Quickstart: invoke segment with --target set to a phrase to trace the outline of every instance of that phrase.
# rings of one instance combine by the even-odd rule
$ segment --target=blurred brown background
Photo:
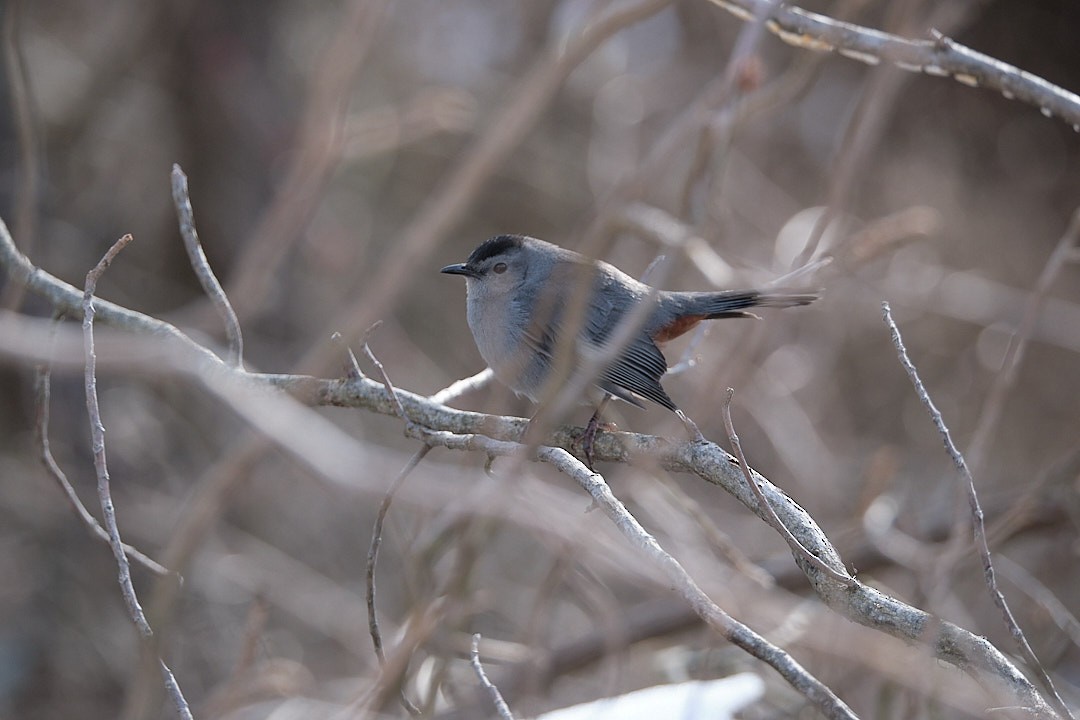
[[[662,247],[627,219],[627,208],[656,207],[683,222],[728,263],[713,276],[731,286],[764,282],[790,271],[827,202],[838,212],[815,257],[836,256],[815,278],[826,298],[807,309],[769,314],[762,323],[717,323],[693,350],[701,362],[664,384],[710,438],[721,439],[720,403],[725,387],[736,387],[735,420],[751,462],[817,519],[867,581],[1012,649],[973,557],[965,556],[943,584],[930,570],[956,506],[956,474],[892,350],[879,302],[890,300],[913,358],[961,449],[968,448],[1031,290],[1080,200],[1080,135],[1062,122],[990,91],[791,48],[765,33],[729,94],[654,167],[648,153],[724,72],[744,24],[705,0],[681,0],[618,33],[562,81],[549,103],[535,104],[524,138],[467,179],[457,173],[484,140],[514,124],[502,110],[529,88],[537,68],[607,4],[583,0],[350,2],[4,2],[5,81],[0,119],[0,213],[36,265],[76,285],[120,234],[136,238],[99,285],[99,295],[174,323],[215,347],[225,338],[184,256],[168,185],[172,162],[185,168],[204,249],[241,315],[250,369],[342,373],[330,336],[349,307],[383,321],[371,344],[397,386],[427,395],[483,367],[465,322],[462,283],[437,272],[492,234],[517,231],[578,248],[599,216],[605,257],[636,276],[662,251],[674,262],[666,287],[705,290],[711,281],[688,252]],[[616,637],[650,609],[677,620],[683,604],[566,479],[535,466],[501,482],[482,475],[483,458],[434,451],[391,511],[380,569],[380,611],[391,648],[409,614],[440,596],[455,599],[456,613],[423,642],[410,664],[410,693],[420,699],[437,687],[436,711],[465,705],[475,681],[461,659],[474,630],[493,642],[489,672],[510,687],[512,665],[584,637]],[[363,603],[364,560],[379,494],[333,490],[278,450],[266,449],[241,475],[187,570],[167,654],[198,717],[322,717],[350,701],[376,676]],[[108,548],[89,540],[36,458],[32,368],[9,358],[0,371],[0,718],[120,717],[137,651]],[[1046,598],[1079,613],[1077,459],[1080,424],[1080,270],[1072,263],[1057,277],[986,451],[972,461],[997,552],[1009,560],[1001,582],[1035,648],[1074,706],[1080,696],[1080,632]],[[902,645],[857,629],[816,604],[797,577],[769,590],[716,556],[716,527],[749,559],[791,575],[783,543],[733,499],[693,479],[601,465],[616,492],[725,609],[783,645],[865,717],[979,716],[935,695],[925,667],[897,662]],[[176,378],[102,370],[99,384],[118,514],[125,539],[158,558],[198,493],[242,442],[246,426],[216,401]],[[1070,0],[1022,2],[817,1],[808,8],[920,39],[936,26],[960,42],[1074,91],[1080,89],[1080,5]],[[663,681],[756,669],[771,683],[768,698],[745,717],[799,717],[802,701],[772,674],[711,635],[673,621],[676,629],[578,668],[560,668],[550,685],[511,697],[521,715]],[[89,507],[97,511],[81,372],[54,375],[51,436],[54,453]],[[387,485],[415,447],[394,419],[354,411],[321,411],[371,450],[371,465],[355,468],[372,486]],[[885,558],[866,531],[869,508],[894,510],[896,528],[927,544],[915,559]],[[532,408],[494,385],[457,401],[460,407],[521,416]],[[677,421],[661,409],[628,409],[619,426],[645,433],[680,434]],[[478,192],[431,221],[450,193],[475,180]],[[51,313],[42,299],[27,295],[18,308],[34,316]],[[136,568],[136,589],[149,594],[154,578]],[[615,187],[636,178],[635,206]],[[311,351],[336,360],[311,367]],[[667,351],[676,363],[687,343]]]

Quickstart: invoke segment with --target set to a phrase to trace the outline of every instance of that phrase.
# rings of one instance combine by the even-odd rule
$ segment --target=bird
[[[756,307],[779,308],[807,305],[820,297],[819,291],[776,288],[690,292],[658,290],[630,276],[610,264],[527,235],[502,234],[486,239],[463,262],[444,266],[441,273],[465,276],[467,293],[467,321],[480,354],[497,379],[519,395],[540,402],[568,330],[575,291],[589,283],[588,295],[577,333],[574,360],[578,364],[588,350],[600,352],[617,327],[639,303],[649,303],[644,319],[612,361],[601,367],[593,382],[602,395],[583,436],[586,459],[592,467],[591,449],[602,411],[611,397],[642,407],[647,399],[677,414],[695,439],[703,439],[695,424],[681,411],[660,383],[669,366],[661,349],[663,344],[689,331],[706,319],[758,317],[748,310]]]

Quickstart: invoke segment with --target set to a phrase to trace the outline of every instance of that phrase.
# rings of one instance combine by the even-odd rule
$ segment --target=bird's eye
[[[499,274],[504,273],[507,269],[507,264],[503,262],[499,262],[494,265],[492,269],[494,273]]]

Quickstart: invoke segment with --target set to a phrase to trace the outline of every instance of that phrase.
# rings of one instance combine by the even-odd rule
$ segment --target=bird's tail
[[[695,292],[679,293],[688,311],[707,319],[739,317],[757,317],[748,309],[756,307],[783,308],[809,304],[820,297],[820,292],[779,288],[764,290],[736,290],[712,292]]]

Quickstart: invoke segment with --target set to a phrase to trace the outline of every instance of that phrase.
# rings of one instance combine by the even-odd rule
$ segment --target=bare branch
[[[92,447],[98,484],[98,492],[104,514],[105,524],[119,568],[121,589],[130,614],[143,638],[149,638],[153,633],[143,614],[131,582],[128,561],[119,535],[111,493],[105,451],[104,428],[101,418],[96,385],[96,355],[94,349],[93,324],[94,314],[93,297],[98,279],[117,256],[134,238],[130,234],[122,237],[110,247],[101,260],[87,275],[84,296],[84,314],[83,321],[86,400],[91,428]]]
[[[771,32],[790,45],[814,51],[834,51],[841,55],[871,65],[886,61],[904,70],[935,76],[948,76],[965,85],[996,90],[1004,96],[1039,108],[1044,115],[1058,117],[1080,132],[1080,97],[1035,75],[966,47],[936,32],[932,40],[910,40],[787,5],[771,8],[769,0],[709,0],[742,19],[749,20],[764,12],[769,14],[766,25]]]
[[[484,689],[489,694],[499,716],[503,720],[515,720],[508,706],[502,697],[498,689],[488,678],[480,661],[479,646],[481,635],[477,633],[472,636],[471,654],[470,658],[472,667]]]
[[[1038,675],[1063,715],[1068,718],[1074,717],[1057,692],[1051,679],[1032,649],[998,586],[986,537],[984,514],[979,501],[972,476],[963,456],[956,447],[941,414],[930,397],[907,353],[898,328],[892,316],[888,302],[882,302],[883,319],[889,327],[899,360],[909,377],[921,402],[927,410],[941,437],[947,451],[964,482],[972,519],[975,540],[982,562],[985,581],[995,605],[999,608],[1010,634],[1029,666]]]
[[[98,490],[105,526],[118,568],[121,591],[132,620],[143,642],[148,644],[152,641],[153,633],[139,602],[131,579],[130,568],[118,527],[111,493],[105,447],[105,429],[101,419],[96,382],[96,357],[94,349],[93,323],[95,311],[93,299],[98,280],[119,253],[134,239],[129,233],[122,237],[110,247],[98,264],[87,273],[83,301],[83,320],[86,400],[91,429],[92,446],[97,477]],[[174,676],[163,660],[158,658],[166,689],[181,717],[187,719],[192,717],[188,704]]]
[[[494,376],[490,367],[485,369],[469,377],[456,381],[447,387],[432,395],[427,399],[439,404],[446,404],[467,393],[483,388],[493,380]]]
[[[243,341],[238,318],[222,287],[210,266],[199,240],[194,221],[188,190],[187,177],[178,164],[173,164],[171,179],[173,200],[177,212],[180,230],[191,265],[204,291],[210,299],[224,323],[229,346],[229,365],[243,369]]]
[[[24,284],[31,291],[47,300],[53,307],[55,312],[81,318],[84,313],[83,292],[35,266],[16,246],[4,221],[0,217],[0,263],[14,282]],[[221,365],[220,359],[213,353],[170,324],[144,314],[96,297],[93,304],[96,319],[109,325],[136,333],[145,333],[177,341],[192,359],[198,356],[201,367],[216,367]]]

